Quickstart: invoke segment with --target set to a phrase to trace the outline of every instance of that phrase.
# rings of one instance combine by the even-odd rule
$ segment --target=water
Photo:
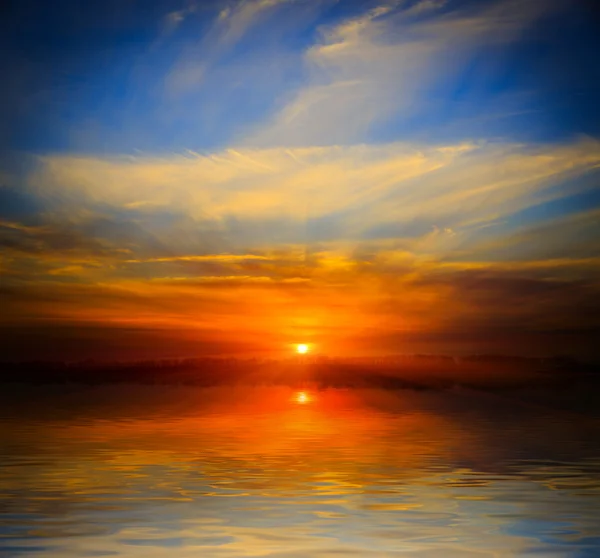
[[[600,418],[519,403],[508,398],[474,394],[362,390],[295,391],[287,388],[208,388],[112,386],[94,389],[55,387],[6,392],[0,405],[0,556],[65,558],[90,556],[173,557],[441,557],[535,556],[588,558],[600,556]]]

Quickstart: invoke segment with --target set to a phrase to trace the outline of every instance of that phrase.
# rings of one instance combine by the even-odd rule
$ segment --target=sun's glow
[[[297,344],[296,347],[296,352],[299,354],[304,354],[308,353],[309,349],[309,346],[306,344]]]
[[[297,393],[296,392],[294,399],[296,403],[302,404],[306,404],[310,402],[311,401],[311,397],[310,396],[307,392],[302,391]]]

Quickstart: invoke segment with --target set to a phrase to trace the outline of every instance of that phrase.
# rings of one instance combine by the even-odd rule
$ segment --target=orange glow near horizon
[[[309,351],[309,345],[307,344],[297,344],[296,347],[296,352],[299,354],[307,354]]]

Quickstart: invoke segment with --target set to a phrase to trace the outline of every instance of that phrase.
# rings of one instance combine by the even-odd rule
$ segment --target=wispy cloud
[[[206,73],[236,46],[249,30],[278,9],[283,7],[287,4],[293,4],[293,0],[247,0],[230,3],[220,10],[209,30],[198,39],[187,46],[166,79],[167,92],[177,96],[201,85]],[[175,12],[171,16],[178,20],[182,17],[182,12]]]
[[[198,8],[197,2],[189,1],[185,6],[178,10],[171,11],[166,14],[163,19],[163,27],[160,39],[163,39],[175,32],[178,28],[188,17],[196,12]]]
[[[371,128],[390,118],[412,118],[417,114],[429,112],[428,104],[432,102],[431,92],[460,75],[468,61],[487,48],[508,45],[550,6],[536,1],[522,3],[508,2],[481,3],[474,8],[445,9],[445,2],[422,2],[406,7],[401,3],[382,5],[356,17],[322,28],[320,41],[306,51],[305,60],[310,77],[307,84],[295,93],[267,126],[259,125],[255,133],[244,140],[255,145],[309,145],[346,144],[360,141]]]
[[[44,156],[28,179],[26,191],[47,202],[35,226],[14,218],[2,221],[0,239],[7,248],[2,264],[6,289],[10,290],[5,314],[23,324],[43,321],[111,327],[184,328],[219,331],[222,341],[232,342],[249,329],[271,343],[287,343],[300,336],[333,344],[336,337],[372,339],[458,337],[462,339],[509,339],[599,326],[591,314],[577,315],[582,304],[595,308],[599,262],[593,242],[597,210],[580,210],[515,225],[520,212],[592,187],[580,178],[600,166],[599,143],[585,139],[573,143],[531,145],[485,142],[429,146],[401,144],[226,150],[204,156],[191,152],[181,156],[120,158]],[[587,251],[582,249],[581,236],[589,238]]]
[[[0,188],[0,259],[3,322],[5,326],[136,329],[147,331],[191,331],[186,339],[201,339],[233,346],[241,336],[262,347],[301,338],[341,345],[362,338],[396,349],[401,341],[457,339],[489,344],[598,330],[599,271],[597,175],[600,171],[600,142],[584,135],[524,140],[537,92],[507,83],[505,57],[551,11],[565,8],[560,2],[493,0],[482,2],[421,1],[362,4],[315,0],[244,0],[213,5],[191,2],[168,6],[152,23],[160,28],[133,62],[131,75],[114,83],[111,111],[104,113],[95,88],[81,113],[98,113],[97,137],[117,155],[46,150],[15,172],[0,172],[8,187]],[[503,118],[519,118],[520,126],[500,133],[491,123]],[[84,139],[88,120],[72,118]],[[472,103],[468,89],[485,92]],[[149,137],[152,151],[138,151]],[[132,99],[122,103],[124,90]]]
[[[192,255],[157,258],[151,258],[142,260],[136,259],[130,260],[126,260],[126,263],[152,263],[175,262],[240,262],[258,260],[266,260],[273,259],[268,256],[253,254],[211,254],[207,255]]]
[[[62,211],[97,211],[98,203],[135,217],[133,222],[169,245],[168,232],[178,230],[178,241],[189,236],[210,235],[216,240],[211,252],[234,252],[282,244],[301,244],[330,241],[420,237],[434,230],[439,232],[426,238],[430,249],[440,243],[458,246],[473,234],[480,237],[482,224],[501,224],[502,219],[524,209],[578,191],[577,177],[600,165],[600,147],[596,141],[586,140],[571,144],[529,146],[499,143],[434,146],[398,144],[367,146],[222,151],[208,156],[193,155],[169,157],[105,158],[59,156],[42,158],[40,171],[31,177],[31,187],[46,196],[62,200]],[[440,234],[447,228],[454,234]]]

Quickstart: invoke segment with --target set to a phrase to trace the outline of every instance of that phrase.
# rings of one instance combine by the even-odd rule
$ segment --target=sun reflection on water
[[[499,556],[548,555],[598,555],[596,542],[600,469],[596,447],[599,426],[569,414],[560,422],[549,422],[538,408],[521,408],[514,416],[467,397],[449,399],[447,394],[410,391],[318,389],[307,383],[298,387],[216,388],[129,388],[89,390],[85,406],[79,391],[25,405],[16,403],[0,422],[0,521],[6,521],[11,556],[28,556],[42,547],[42,558],[111,555],[129,558],[162,557],[167,546],[177,542],[177,557],[214,556],[229,558],[282,555],[283,549],[294,545],[296,556],[354,555],[369,558],[397,553],[398,546],[406,543],[410,556],[488,556],[493,548]],[[74,519],[67,525],[60,523],[65,516]],[[570,538],[561,535],[567,524]]]

